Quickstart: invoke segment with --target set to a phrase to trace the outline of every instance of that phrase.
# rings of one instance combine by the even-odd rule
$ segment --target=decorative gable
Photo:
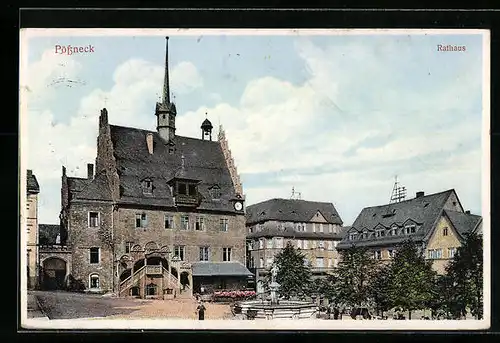
[[[328,222],[320,211],[318,210],[310,220],[312,222],[328,223]]]

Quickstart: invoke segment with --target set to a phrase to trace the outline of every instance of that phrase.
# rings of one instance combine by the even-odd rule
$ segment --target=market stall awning
[[[192,275],[195,276],[250,276],[254,275],[241,263],[239,262],[197,262],[192,264]]]

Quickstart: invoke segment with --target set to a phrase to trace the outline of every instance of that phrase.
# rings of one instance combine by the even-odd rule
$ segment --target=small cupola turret
[[[213,126],[211,122],[206,118],[203,122],[201,126],[202,132],[202,140],[206,140],[205,139],[207,136],[211,142],[212,138],[212,132]]]

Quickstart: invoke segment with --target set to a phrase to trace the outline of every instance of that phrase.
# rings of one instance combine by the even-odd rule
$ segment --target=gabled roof
[[[39,244],[42,245],[55,245],[57,236],[60,235],[61,231],[60,229],[60,225],[48,224],[40,224],[38,225],[39,235]]]
[[[36,177],[32,172],[32,170],[27,170],[27,192],[30,193],[39,193],[40,191],[39,185]]]
[[[388,228],[396,225],[400,227],[410,220],[420,225],[420,229],[416,233],[409,236],[404,235],[396,236],[386,236],[379,238],[358,239],[350,241],[347,236],[338,244],[337,248],[346,248],[354,243],[358,246],[374,246],[388,244],[396,244],[410,237],[416,241],[424,239],[429,232],[434,226],[437,220],[441,214],[447,201],[453,193],[456,195],[455,190],[451,189],[445,191],[415,198],[400,202],[378,206],[364,208],[353,223],[351,230],[361,231],[365,228],[372,229],[380,224]]]
[[[250,276],[254,275],[241,263],[239,262],[197,262],[192,264],[192,275],[195,276]]]
[[[186,179],[199,180],[198,191],[202,198],[198,209],[218,210],[234,212],[231,200],[235,195],[235,191],[226,161],[219,143],[215,141],[197,139],[180,136],[175,136],[175,150],[173,154],[169,153],[169,148],[157,132],[120,126],[110,125],[111,135],[120,183],[121,193],[120,202],[136,205],[174,206],[174,200],[170,187],[166,183],[175,177],[181,176]],[[147,177],[153,181],[153,191],[151,195],[144,195],[142,189],[140,181]],[[215,185],[219,185],[221,193],[221,198],[217,200],[212,200],[208,189]],[[150,132],[153,136],[153,155],[148,152],[146,141],[146,136]]]
[[[290,199],[285,199],[275,198],[252,205],[248,206],[246,212],[247,225],[252,225],[256,223],[274,220],[278,221],[301,222],[307,222],[314,221],[314,217],[318,211],[325,219],[329,223],[342,225],[343,223],[337,211],[332,203]]]
[[[67,178],[69,191],[74,194],[74,195],[71,201],[78,200],[95,200],[110,201],[112,200],[111,193],[107,180],[106,176],[104,172],[100,172],[92,179],[85,178],[69,177]]]
[[[478,225],[482,221],[482,217],[477,215],[471,214],[455,211],[448,210],[444,210],[445,214],[447,215],[451,222],[454,228],[455,228],[462,238],[466,236],[466,234],[475,230]]]

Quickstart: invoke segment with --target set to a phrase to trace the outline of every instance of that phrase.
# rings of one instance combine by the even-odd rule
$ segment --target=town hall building
[[[245,289],[253,274],[245,267],[245,199],[241,183],[222,126],[219,130],[217,141],[212,140],[212,123],[207,119],[201,123],[200,139],[176,135],[177,106],[169,99],[168,36],[162,102],[155,104],[156,131],[113,125],[109,123],[107,109],[101,109],[97,141],[97,156],[95,164],[88,164],[88,178],[70,177],[62,167],[60,245],[70,247],[72,264],[66,261],[66,275],[82,283],[87,291],[96,292],[114,291],[118,296],[132,296],[158,298],[189,296],[202,289],[206,292],[217,289]]]

